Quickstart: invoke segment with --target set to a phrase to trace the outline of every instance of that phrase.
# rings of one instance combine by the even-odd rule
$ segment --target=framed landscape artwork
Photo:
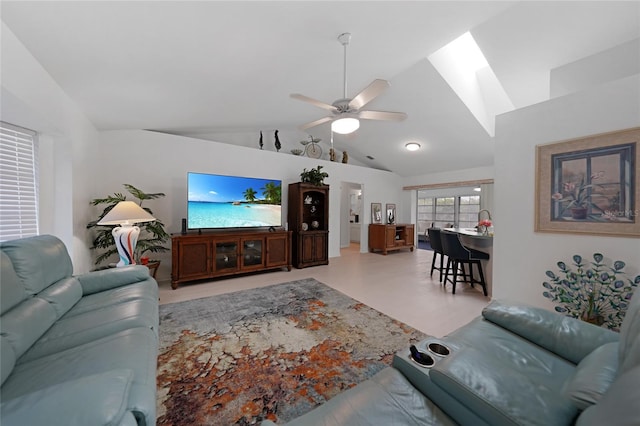
[[[629,237],[640,237],[640,208],[638,204],[640,200],[640,176],[638,172],[640,161],[640,127],[550,144],[536,146],[536,205],[535,232],[548,232],[575,233]]]
[[[371,203],[371,223],[382,223],[382,204],[380,203]]]

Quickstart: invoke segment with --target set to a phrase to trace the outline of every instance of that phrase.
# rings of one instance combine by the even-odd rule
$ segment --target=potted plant
[[[562,192],[553,193],[552,197],[555,201],[561,203],[562,209],[559,216],[562,216],[567,209],[570,212],[573,219],[586,219],[589,206],[599,211],[603,210],[592,201],[592,197],[602,197],[604,195],[592,192],[594,187],[601,185],[592,184],[588,184],[583,175],[579,183],[572,181],[562,182]],[[604,176],[604,172],[599,172],[591,175],[591,182]]]
[[[312,169],[307,171],[306,167],[300,175],[302,183],[310,183],[317,186],[324,185],[324,179],[328,177],[328,173],[320,171],[324,167],[319,165],[318,165],[316,169]]]
[[[489,229],[492,225],[492,221],[488,219],[483,219],[478,222],[477,227],[477,232],[482,234],[484,235],[488,235],[489,231]]]
[[[550,270],[545,273],[552,281],[545,281],[542,285],[547,290],[543,292],[543,296],[554,302],[558,302],[559,306],[554,307],[556,311],[601,326],[605,325],[610,329],[619,330],[634,290],[640,282],[640,274],[633,279],[618,277],[624,274],[623,270],[626,265],[623,261],[615,261],[611,267],[604,263],[604,256],[596,252],[593,256],[594,262],[587,263],[580,255],[573,255],[573,263],[575,270],[568,266],[562,261],[556,262],[560,270],[559,276]]]
[[[98,265],[118,253],[116,248],[114,239],[111,232],[115,226],[106,226],[97,224],[115,205],[122,201],[127,201],[126,196],[120,193],[115,193],[104,198],[96,198],[89,203],[94,206],[105,205],[105,208],[97,219],[87,224],[87,229],[95,229],[95,235],[93,239],[91,249],[100,251],[100,254],[96,257],[95,264]],[[147,252],[155,253],[166,252],[170,250],[164,244],[170,239],[170,235],[165,231],[163,222],[156,220],[151,222],[147,222],[140,224],[140,233],[135,250],[134,257],[138,263],[144,256]],[[140,206],[150,214],[153,215],[151,209],[142,205],[145,200],[151,200],[164,197],[165,193],[146,193],[139,189],[129,184],[124,184],[125,189],[135,198]]]

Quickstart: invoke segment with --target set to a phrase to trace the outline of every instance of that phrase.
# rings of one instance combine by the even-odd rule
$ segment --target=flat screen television
[[[187,212],[188,229],[250,228],[269,227],[278,227],[282,226],[281,188],[282,184],[280,180],[211,174],[189,172],[187,178],[188,201]]]

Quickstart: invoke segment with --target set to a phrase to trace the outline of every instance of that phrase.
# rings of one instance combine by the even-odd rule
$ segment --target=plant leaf
[[[127,190],[130,193],[141,202],[144,200],[155,199],[160,198],[166,195],[163,193],[146,193],[130,184],[122,184]]]

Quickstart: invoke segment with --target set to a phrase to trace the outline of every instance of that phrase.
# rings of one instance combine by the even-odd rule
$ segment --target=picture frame
[[[396,223],[396,205],[394,204],[386,204],[385,209],[386,214],[385,219],[387,224],[392,224]]]
[[[536,146],[535,211],[534,232],[566,233],[628,237],[640,237],[640,174],[638,168],[640,161],[640,127],[639,127]]]
[[[382,204],[380,203],[371,203],[371,223],[377,224],[382,223]]]

